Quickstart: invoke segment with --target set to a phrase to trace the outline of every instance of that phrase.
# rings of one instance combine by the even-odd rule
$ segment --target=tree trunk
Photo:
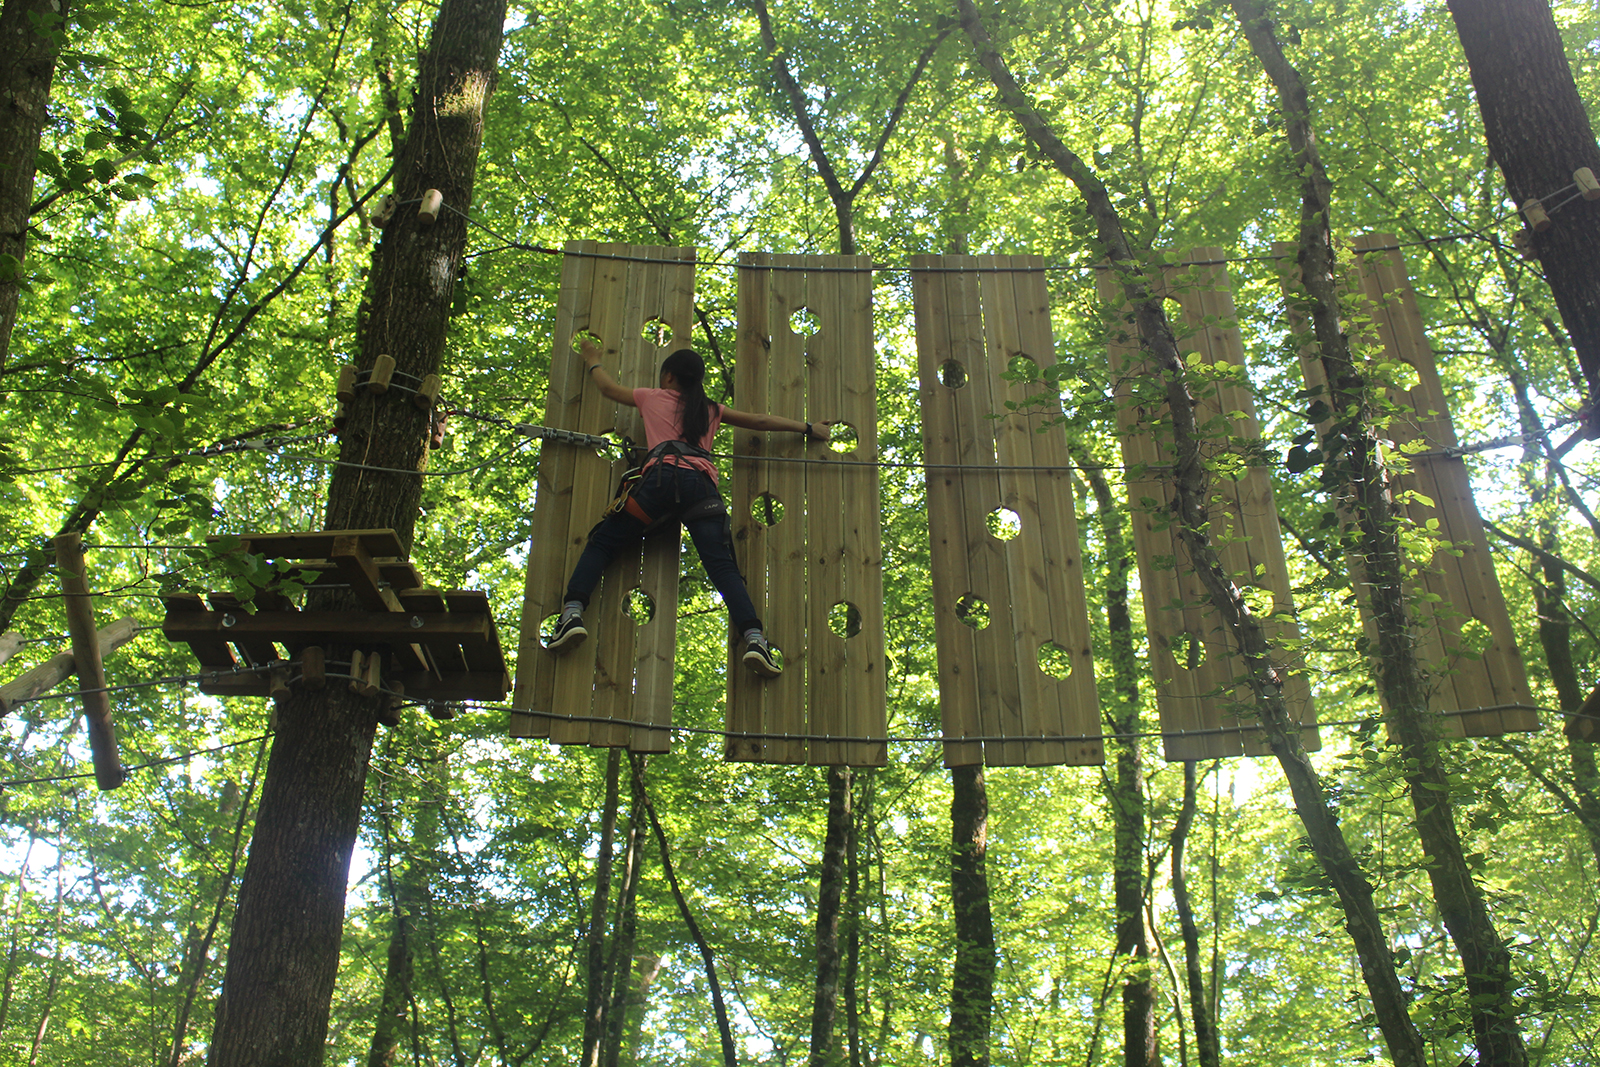
[[[606,1022],[606,968],[605,937],[619,796],[621,748],[613,747],[608,750],[605,782],[606,794],[602,817],[601,836],[595,867],[595,885],[586,940],[587,958],[586,1006],[581,1062],[586,1067],[598,1067],[601,1055],[601,1044]]]
[[[68,0],[5,0],[0,16],[0,96],[6,103],[0,107],[0,160],[7,161],[0,169],[0,371],[4,368],[17,313],[26,252],[27,229],[33,198],[37,156],[57,57],[65,40],[64,18],[68,12]]]
[[[1319,777],[1301,743],[1299,728],[1292,722],[1282,694],[1282,667],[1275,663],[1263,629],[1206,538],[1209,521],[1207,475],[1200,461],[1201,434],[1195,418],[1196,403],[1188,388],[1187,370],[1165,312],[1131,249],[1121,219],[1104,185],[1082,159],[1065,146],[1021,90],[983,27],[972,0],[957,0],[961,23],[1006,107],[1046,158],[1079,189],[1095,227],[1097,243],[1116,271],[1140,338],[1161,369],[1172,423],[1176,460],[1170,475],[1174,492],[1174,520],[1186,552],[1208,599],[1239,648],[1241,683],[1249,688],[1270,747],[1283,769],[1308,840],[1341,903],[1373,1005],[1375,1017],[1397,1067],[1425,1067],[1427,1059],[1421,1038],[1408,1015],[1408,998],[1398,979],[1390,947],[1373,900],[1373,891],[1343,835]]]
[[[1372,665],[1406,769],[1405,774],[1434,899],[1463,963],[1480,1067],[1521,1067],[1526,1061],[1515,1002],[1510,954],[1494,927],[1481,889],[1474,879],[1456,827],[1448,773],[1443,765],[1437,721],[1428,712],[1427,677],[1417,657],[1404,586],[1406,559],[1389,477],[1376,442],[1382,425],[1374,408],[1374,396],[1354,358],[1340,318],[1331,224],[1331,187],[1318,154],[1308,95],[1298,72],[1285,58],[1260,0],[1232,0],[1233,8],[1254,51],[1278,91],[1287,136],[1302,183],[1299,263],[1317,346],[1328,383],[1327,406],[1339,413],[1323,447],[1328,456],[1323,481],[1345,494],[1345,507],[1355,516],[1355,553],[1363,560],[1370,605],[1378,636]]]
[[[334,684],[320,692],[297,690],[281,711],[239,899],[209,1062],[214,1067],[305,1067],[322,1063],[342,928],[350,856],[359,828],[361,802],[382,693],[369,699]],[[420,378],[437,370],[444,344],[453,289],[466,242],[466,220],[455,212],[468,212],[485,111],[500,48],[506,0],[443,0],[421,66],[406,145],[396,169],[396,196],[414,202],[428,187],[440,190],[449,208],[430,229],[421,227],[414,211],[399,210],[374,253],[373,279],[362,322],[363,366],[371,367],[381,352],[394,356],[398,372]],[[326,521],[330,529],[393,528],[409,550],[421,487],[429,418],[402,394],[360,394],[341,440],[341,461],[331,479]],[[349,593],[327,593],[313,605],[321,610],[348,605]],[[348,661],[352,645],[328,648],[331,662]]]
[[[1600,150],[1571,71],[1550,6],[1545,0],[1447,0],[1470,70],[1491,154],[1504,176],[1508,193],[1519,208],[1532,198],[1541,198],[1547,211],[1572,195],[1573,171],[1584,166],[1600,177]],[[1600,436],[1600,259],[1594,255],[1600,244],[1600,206],[1580,198],[1550,216],[1551,227],[1541,233],[1530,226],[1532,243],[1577,356],[1588,388],[1587,427],[1591,436]]]
[[[828,767],[829,798],[827,827],[822,856],[816,929],[816,979],[811,1024],[810,1067],[827,1067],[839,1061],[834,1046],[841,966],[839,938],[841,914],[846,879],[847,847],[851,817],[852,772],[848,766]]]
[[[994,983],[997,960],[986,867],[988,801],[983,766],[979,764],[952,768],[952,903],[956,940],[950,1007],[949,1042],[951,1067],[989,1067],[990,1043]]]
[[[632,1008],[638,1004],[642,1018],[643,993],[651,980],[640,971],[640,985],[637,996],[631,983],[637,937],[637,889],[643,867],[644,809],[640,777],[630,775],[632,801],[628,828],[623,880],[608,971],[609,992],[602,1060],[604,1067],[618,1067],[628,1018]],[[630,761],[642,768],[644,756],[630,754]]]
[[[1160,1057],[1156,1024],[1156,1000],[1144,920],[1146,885],[1144,858],[1146,799],[1139,738],[1139,665],[1133,637],[1128,578],[1134,562],[1123,524],[1123,514],[1102,471],[1092,464],[1082,466],[1096,500],[1097,514],[1101,520],[1106,557],[1104,591],[1110,647],[1113,698],[1105,707],[1106,727],[1113,736],[1106,745],[1116,753],[1116,779],[1104,778],[1106,797],[1114,821],[1114,848],[1115,954],[1126,960],[1122,993],[1124,1033],[1124,1062],[1127,1067],[1159,1067]]]
[[[1200,1067],[1220,1067],[1219,1037],[1213,1020],[1200,956],[1199,933],[1187,884],[1184,862],[1185,847],[1197,808],[1197,775],[1195,761],[1186,761],[1184,765],[1184,795],[1179,817],[1171,833],[1170,844],[1173,898],[1185,951],[1185,975]]]

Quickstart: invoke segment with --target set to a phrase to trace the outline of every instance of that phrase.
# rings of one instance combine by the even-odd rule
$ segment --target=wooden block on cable
[[[1393,234],[1364,235],[1354,242],[1358,277],[1351,280],[1365,297],[1371,336],[1382,348],[1382,359],[1393,369],[1388,398],[1405,413],[1392,419],[1385,431],[1409,468],[1395,479],[1400,512],[1408,522],[1425,529],[1434,521],[1443,546],[1427,560],[1418,560],[1418,581],[1408,585],[1419,658],[1429,675],[1430,709],[1441,715],[1444,736],[1476,737],[1537,730],[1538,718],[1463,458],[1448,453],[1458,445],[1447,403],[1414,294]],[[1349,564],[1368,639],[1376,644],[1377,632],[1370,608],[1369,588],[1360,559],[1352,557]],[[1307,387],[1325,390],[1326,378],[1315,348],[1308,344],[1299,352]],[[1294,245],[1274,246],[1282,260],[1285,289],[1292,294],[1299,286]],[[1299,333],[1310,329],[1290,300],[1290,326]]]
[[[1175,457],[1170,417],[1161,372],[1151,364],[1131,321],[1118,274],[1103,269],[1097,284],[1111,324],[1108,343],[1124,462],[1127,466],[1133,530],[1165,758],[1176,761],[1271,753],[1262,734],[1251,726],[1258,716],[1237,643],[1211,604],[1176,524],[1176,494],[1168,474]],[[1211,373],[1192,382],[1198,425],[1227,426],[1227,435],[1206,444],[1212,470],[1234,472],[1210,476],[1210,542],[1229,575],[1263,625],[1283,682],[1282,692],[1292,721],[1302,724],[1301,742],[1310,751],[1320,746],[1310,688],[1301,656],[1284,650],[1300,637],[1270,479],[1257,451],[1233,443],[1260,441],[1260,430],[1244,371],[1245,362],[1221,248],[1198,248],[1168,263],[1154,280],[1157,295],[1166,299],[1180,354],[1197,354]]]
[[[729,642],[726,759],[787,764],[874,766],[886,763],[886,720],[877,425],[870,258],[746,254],[740,256],[735,392],[743,407],[814,422],[835,421],[839,447],[807,442],[797,434],[735,431],[732,509],[735,549],[767,636],[782,653],[784,672],[775,679],[760,679],[745,669],[737,634]]]
[[[611,498],[624,466],[589,446],[546,440],[541,446],[510,725],[512,737],[546,737],[556,742],[628,747],[639,752],[668,752],[677,620],[680,528],[662,529],[609,566],[584,613],[591,638],[560,659],[544,651],[539,631],[561,608],[566,582],[593,527]],[[598,435],[617,432],[642,445],[646,439],[637,409],[606,400],[592,384],[572,344],[580,333],[596,336],[607,372],[627,387],[656,387],[660,362],[673,350],[693,343],[695,249],[574,241],[566,245],[556,319],[545,427]]]
[[[1088,617],[1066,443],[1058,399],[1029,402],[1042,392],[1033,380],[1056,363],[1043,261],[1034,256],[914,256],[912,278],[927,481],[935,628],[946,765],[1084,765],[1104,762]]]

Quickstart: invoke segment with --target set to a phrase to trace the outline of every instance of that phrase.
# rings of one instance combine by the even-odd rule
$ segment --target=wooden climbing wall
[[[789,434],[734,431],[734,471],[731,505],[736,553],[767,635],[784,653],[784,673],[776,679],[762,680],[743,669],[738,644],[730,644],[726,756],[729,760],[791,764],[874,766],[886,762],[886,742],[886,732],[885,675],[878,460],[870,258],[740,254],[735,408],[818,422],[839,420],[856,434],[855,448],[845,452]]]
[[[1089,626],[1065,436],[1053,387],[1042,404],[1026,403],[1040,388],[1004,377],[1013,370],[1043,371],[1056,363],[1043,261],[1035,256],[922,256],[912,260],[939,677],[946,766],[1096,764],[1104,762]]]
[[[1373,337],[1382,346],[1383,360],[1408,367],[1415,382],[1399,381],[1389,391],[1390,400],[1411,414],[1395,417],[1384,431],[1394,450],[1422,449],[1406,459],[1410,469],[1396,480],[1401,512],[1409,522],[1425,528],[1436,521],[1439,536],[1453,546],[1422,562],[1420,580],[1411,590],[1418,656],[1430,676],[1430,709],[1442,714],[1445,736],[1476,737],[1538,729],[1537,713],[1529,699],[1527,681],[1463,458],[1443,452],[1458,445],[1434,358],[1394,234],[1369,234],[1354,241],[1358,276]],[[1361,562],[1352,557],[1350,566],[1368,640],[1377,640]],[[1309,389],[1326,388],[1326,376],[1313,345],[1300,349],[1302,369]],[[1286,289],[1299,287],[1294,244],[1278,244],[1274,250],[1284,257]],[[1311,328],[1290,299],[1291,325],[1299,333]]]
[[[1136,554],[1166,760],[1175,761],[1270,753],[1262,734],[1244,725],[1256,720],[1254,696],[1240,681],[1244,669],[1235,643],[1202,589],[1172,519],[1173,489],[1164,471],[1175,459],[1161,373],[1150,365],[1123,313],[1112,314],[1108,346],[1117,399],[1123,458],[1127,464]],[[1225,427],[1228,437],[1206,447],[1212,496],[1210,540],[1229,573],[1259,614],[1275,650],[1299,636],[1272,488],[1266,467],[1232,442],[1260,439],[1221,248],[1197,248],[1162,271],[1160,293],[1166,298],[1180,353],[1198,353],[1208,374],[1191,373],[1191,389],[1197,399],[1196,423]],[[1286,677],[1283,691],[1291,718],[1305,725],[1301,741],[1309,751],[1320,747],[1309,683],[1298,655],[1279,653]],[[1099,271],[1099,295],[1112,309],[1125,307],[1120,285],[1112,270]]]
[[[513,709],[510,726],[513,737],[546,737],[560,744],[581,743],[655,753],[669,751],[669,731],[628,724],[670,725],[676,630],[681,526],[666,524],[608,568],[584,615],[591,635],[583,645],[559,659],[542,650],[540,624],[560,611],[566,583],[592,529],[614,494],[624,463],[577,444],[546,441],[541,449],[529,552]],[[587,330],[599,339],[606,369],[625,387],[656,386],[660,362],[674,349],[689,345],[693,320],[695,250],[577,241],[566,244],[551,364],[546,426],[592,434],[622,433],[642,446],[646,439],[638,410],[604,399],[571,346],[575,335]]]

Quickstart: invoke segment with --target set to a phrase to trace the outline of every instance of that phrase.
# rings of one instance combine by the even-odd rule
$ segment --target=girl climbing
[[[777,677],[782,669],[762,631],[762,626],[734,557],[729,524],[709,449],[720,423],[758,431],[799,432],[811,440],[825,442],[830,438],[830,424],[805,422],[763,413],[742,413],[708,400],[703,387],[705,368],[701,356],[687,348],[669,354],[660,369],[660,388],[624,388],[601,366],[601,350],[590,337],[581,339],[579,354],[605,398],[640,409],[649,449],[641,474],[621,507],[612,509],[593,530],[567,585],[562,613],[545,649],[563,655],[583,642],[588,634],[581,615],[606,566],[627,546],[639,540],[650,526],[663,519],[682,523],[688,529],[708,575],[722,595],[735,631],[742,635],[744,665],[761,677]]]

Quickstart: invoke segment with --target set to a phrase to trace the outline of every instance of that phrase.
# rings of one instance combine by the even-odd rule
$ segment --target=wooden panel
[[[1175,492],[1165,471],[1175,456],[1162,380],[1150,365],[1124,312],[1119,312],[1108,345],[1116,387],[1124,459],[1128,466],[1135,546],[1166,759],[1173,761],[1269,753],[1262,735],[1242,724],[1254,721],[1254,701],[1243,675],[1235,640],[1211,605],[1173,520]],[[1220,249],[1200,248],[1165,269],[1156,285],[1167,299],[1180,353],[1196,353],[1212,373],[1191,377],[1197,424],[1227,425],[1232,439],[1259,440],[1260,430],[1243,373],[1244,360]],[[1229,456],[1231,442],[1221,439],[1204,447],[1211,470],[1211,543],[1236,586],[1262,590],[1258,605],[1271,608],[1262,625],[1275,648],[1296,636],[1289,579],[1267,470]],[[1308,726],[1301,737],[1308,750],[1319,746],[1309,685],[1298,657],[1277,653],[1287,678],[1284,694],[1291,718]],[[1113,307],[1124,308],[1120,283],[1111,271],[1100,272],[1100,297]]]
[[[397,557],[404,551],[393,529],[375,529],[370,530],[346,530],[276,533],[252,533],[240,535],[244,551],[270,558],[319,559],[328,557],[332,553],[335,541],[341,538],[356,538],[372,556]],[[212,536],[207,538],[208,542],[223,541],[224,537]]]
[[[1453,547],[1421,562],[1418,582],[1408,586],[1418,656],[1430,676],[1430,709],[1444,715],[1442,726],[1447,735],[1475,737],[1538,729],[1537,713],[1529,698],[1525,673],[1462,457],[1442,454],[1457,444],[1445,396],[1415,298],[1392,234],[1372,234],[1355,240],[1360,287],[1367,300],[1373,338],[1381,346],[1384,359],[1411,368],[1415,382],[1396,381],[1388,398],[1405,410],[1383,430],[1393,449],[1422,452],[1408,459],[1410,469],[1395,479],[1399,509],[1408,521],[1423,527],[1436,520],[1440,537]],[[1377,636],[1361,562],[1352,557],[1350,565],[1366,632],[1373,641]],[[1309,388],[1325,387],[1326,379],[1313,346],[1301,349],[1301,364]],[[1285,287],[1297,286],[1294,245],[1280,244],[1274,250],[1285,257]],[[1482,650],[1473,647],[1465,630],[1476,621],[1488,635]],[[1291,304],[1291,325],[1299,332],[1305,323]]]
[[[730,738],[726,750],[729,759],[783,763],[877,765],[886,761],[886,743],[828,741],[832,737],[883,737],[886,731],[880,542],[876,425],[870,262],[867,257],[778,256],[746,254],[740,258],[740,327],[734,406],[817,422],[841,419],[859,435],[854,451],[842,454],[793,434],[736,433],[733,496],[735,543],[766,633],[783,652],[785,668],[779,679],[758,680],[743,669],[735,646],[730,654],[728,708],[729,731],[768,735],[761,739]],[[829,612],[838,604],[853,604],[861,618],[860,631],[841,638],[829,628]],[[757,519],[767,496],[782,505],[782,518],[770,526]],[[793,316],[804,308],[815,319],[815,332],[804,338],[795,332]]]
[[[1037,433],[1061,415],[1059,401],[1027,402],[1042,390],[1007,378],[1013,359],[1026,356],[1041,371],[1055,363],[1042,261],[1035,257],[916,256],[912,263],[929,498],[929,519],[946,764],[1035,765],[1103,762],[1087,615],[1064,433],[1058,425]],[[1065,649],[1072,671],[1059,680],[1041,670],[1040,650],[1049,644]],[[1016,514],[1019,531],[1004,541],[990,531],[990,515],[1002,507]],[[989,623],[979,630],[968,625],[964,597],[983,601]],[[972,736],[986,738],[981,744],[956,740]]]
[[[513,707],[545,713],[541,716],[512,714],[512,736],[548,736],[556,742],[632,747],[647,752],[667,751],[677,621],[679,528],[665,528],[622,555],[607,569],[584,614],[591,638],[573,652],[557,659],[544,652],[537,633],[542,620],[560,611],[565,584],[624,467],[583,446],[549,442],[542,447]],[[598,337],[607,369],[627,387],[655,387],[662,356],[689,341],[693,318],[694,249],[570,242],[566,248],[545,426],[594,434],[618,432],[642,445],[646,438],[636,409],[609,401],[585,381],[583,366],[570,349],[573,335],[586,330]],[[629,595],[638,590],[654,607],[647,623],[635,623],[625,611]],[[666,347],[645,336],[645,325],[658,318],[672,331]]]

